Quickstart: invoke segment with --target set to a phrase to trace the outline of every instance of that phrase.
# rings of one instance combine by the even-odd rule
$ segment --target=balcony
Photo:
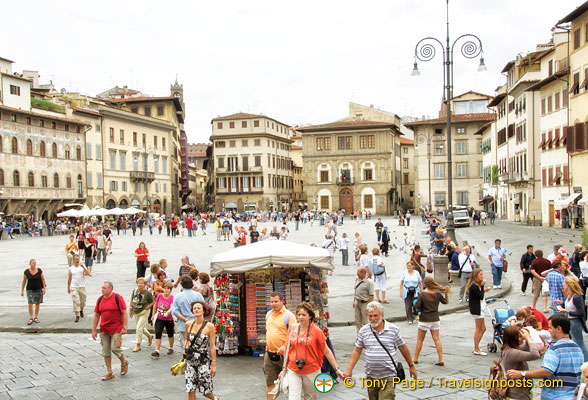
[[[249,167],[245,168],[241,166],[238,166],[230,169],[224,168],[220,168],[216,167],[215,172],[217,175],[224,174],[247,173],[262,173],[264,169],[260,166],[254,167]]]
[[[248,194],[250,193],[255,194],[259,194],[263,193],[263,187],[259,187],[237,188],[230,188],[230,189],[226,187],[222,188],[216,188],[216,193],[217,195],[224,194]]]
[[[509,184],[524,183],[525,183],[529,181],[528,174],[524,173],[508,172],[510,173],[505,174],[504,178],[503,180]]]
[[[155,175],[153,172],[139,171],[131,171],[130,173],[130,177],[131,181],[150,182],[154,181],[155,179]]]
[[[339,186],[350,186],[354,184],[354,179],[352,178],[341,178],[341,177],[337,179],[336,184]]]

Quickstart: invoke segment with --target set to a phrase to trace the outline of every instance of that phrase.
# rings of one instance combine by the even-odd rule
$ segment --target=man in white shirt
[[[75,322],[77,323],[81,316],[83,319],[84,315],[83,310],[85,306],[86,300],[85,282],[84,275],[89,275],[88,271],[80,262],[80,255],[73,255],[73,265],[68,270],[68,281],[67,286],[68,290],[68,294],[71,294],[75,316]]]
[[[471,273],[475,267],[477,263],[475,256],[471,254],[471,250],[469,246],[465,246],[462,252],[459,254],[458,259],[461,275],[459,299],[459,302],[462,303],[466,287],[470,277]],[[466,296],[466,301],[469,301],[467,294]]]
[[[553,253],[549,254],[547,258],[552,264],[554,260],[559,254],[559,249],[563,246],[559,245],[554,245],[553,249]]]
[[[336,249],[336,241],[333,235],[326,235],[326,240],[322,243],[321,247],[327,249],[330,255],[330,256],[334,256],[334,253]]]

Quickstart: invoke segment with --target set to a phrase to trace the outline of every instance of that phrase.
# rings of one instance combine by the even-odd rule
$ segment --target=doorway
[[[549,223],[549,227],[553,227],[554,225],[554,205],[552,202],[549,204],[548,213]]]
[[[347,213],[349,213],[353,212],[353,195],[352,190],[348,188],[345,188],[340,191],[339,196],[339,208],[345,209]]]

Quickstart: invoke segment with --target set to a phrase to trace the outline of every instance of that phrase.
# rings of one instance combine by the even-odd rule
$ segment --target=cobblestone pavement
[[[133,335],[125,336],[125,352],[131,363],[129,375],[106,382],[99,381],[104,371],[99,345],[84,333],[62,334],[57,333],[31,334],[13,333],[0,333],[0,398],[52,398],[83,399],[88,398],[145,399],[154,398],[167,399],[186,398],[183,378],[170,376],[169,368],[180,356],[164,356],[152,361],[147,346],[143,352],[132,353]],[[26,320],[25,302],[19,295],[21,274],[28,258],[36,257],[47,275],[49,289],[59,293],[50,292],[40,314],[41,323],[53,329],[73,324],[69,297],[65,293],[65,260],[61,251],[64,237],[0,241],[0,274],[5,292],[0,293],[0,327]],[[497,359],[496,353],[482,358],[471,354],[473,323],[467,311],[442,316],[441,336],[444,346],[444,367],[435,367],[436,355],[431,337],[427,337],[418,367],[419,378],[424,379],[426,388],[414,390],[400,389],[397,399],[486,399],[485,390],[451,388],[440,385],[436,377],[462,379],[487,377],[492,359]],[[547,251],[557,241],[569,249],[577,239],[558,232],[545,232],[540,229],[497,222],[494,226],[458,229],[458,238],[469,240],[474,246],[483,267],[488,268],[486,253],[496,237],[501,238],[511,260],[511,270],[507,275],[513,283],[513,288],[518,288],[521,280],[518,261],[528,242]],[[261,358],[240,357],[219,357],[218,374],[215,379],[216,393],[223,399],[264,399],[264,385]],[[187,253],[205,271],[214,251],[229,249],[230,243],[218,243],[209,236],[205,241],[195,237],[193,248],[187,238],[145,240],[156,259],[166,255],[175,271],[180,255]],[[134,238],[115,237],[115,253],[105,266],[97,266],[89,288],[89,300],[98,297],[99,282],[108,278],[115,280],[122,293],[130,292],[134,273],[134,264],[127,261],[139,237]],[[352,327],[332,327],[331,336],[339,364],[345,366],[353,348],[356,330]],[[327,399],[367,399],[366,390],[359,387],[347,388],[339,383],[332,392],[318,396]],[[349,276],[340,276],[341,283],[336,283],[338,274],[342,269],[338,255],[336,272],[329,280],[333,301],[345,296]],[[302,242],[319,241],[324,230],[316,226],[296,232],[291,224],[291,240]],[[364,226],[346,223],[345,230],[348,234],[358,230],[374,244],[373,220]],[[402,334],[413,353],[417,328],[404,322],[397,322]],[[521,296],[518,290],[513,290],[507,297],[513,308],[530,303],[530,296]],[[386,317],[398,312],[399,301],[386,306]],[[363,359],[353,372],[356,378],[363,376]],[[491,340],[490,322],[487,317],[488,330],[482,340],[483,345]],[[425,227],[415,223],[417,231],[416,238],[425,243],[418,231]],[[400,253],[389,263],[397,267]],[[400,235],[402,227],[396,227],[393,236]],[[541,361],[534,361],[530,368],[537,368]],[[392,275],[388,285],[397,285]],[[51,314],[61,315],[52,321]],[[89,327],[89,317],[83,323]],[[120,367],[115,361],[114,371]]]

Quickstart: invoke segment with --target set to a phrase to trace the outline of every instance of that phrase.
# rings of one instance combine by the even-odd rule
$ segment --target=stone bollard
[[[436,282],[445,287],[448,283],[448,276],[449,264],[447,256],[433,256],[434,264],[434,278]]]

